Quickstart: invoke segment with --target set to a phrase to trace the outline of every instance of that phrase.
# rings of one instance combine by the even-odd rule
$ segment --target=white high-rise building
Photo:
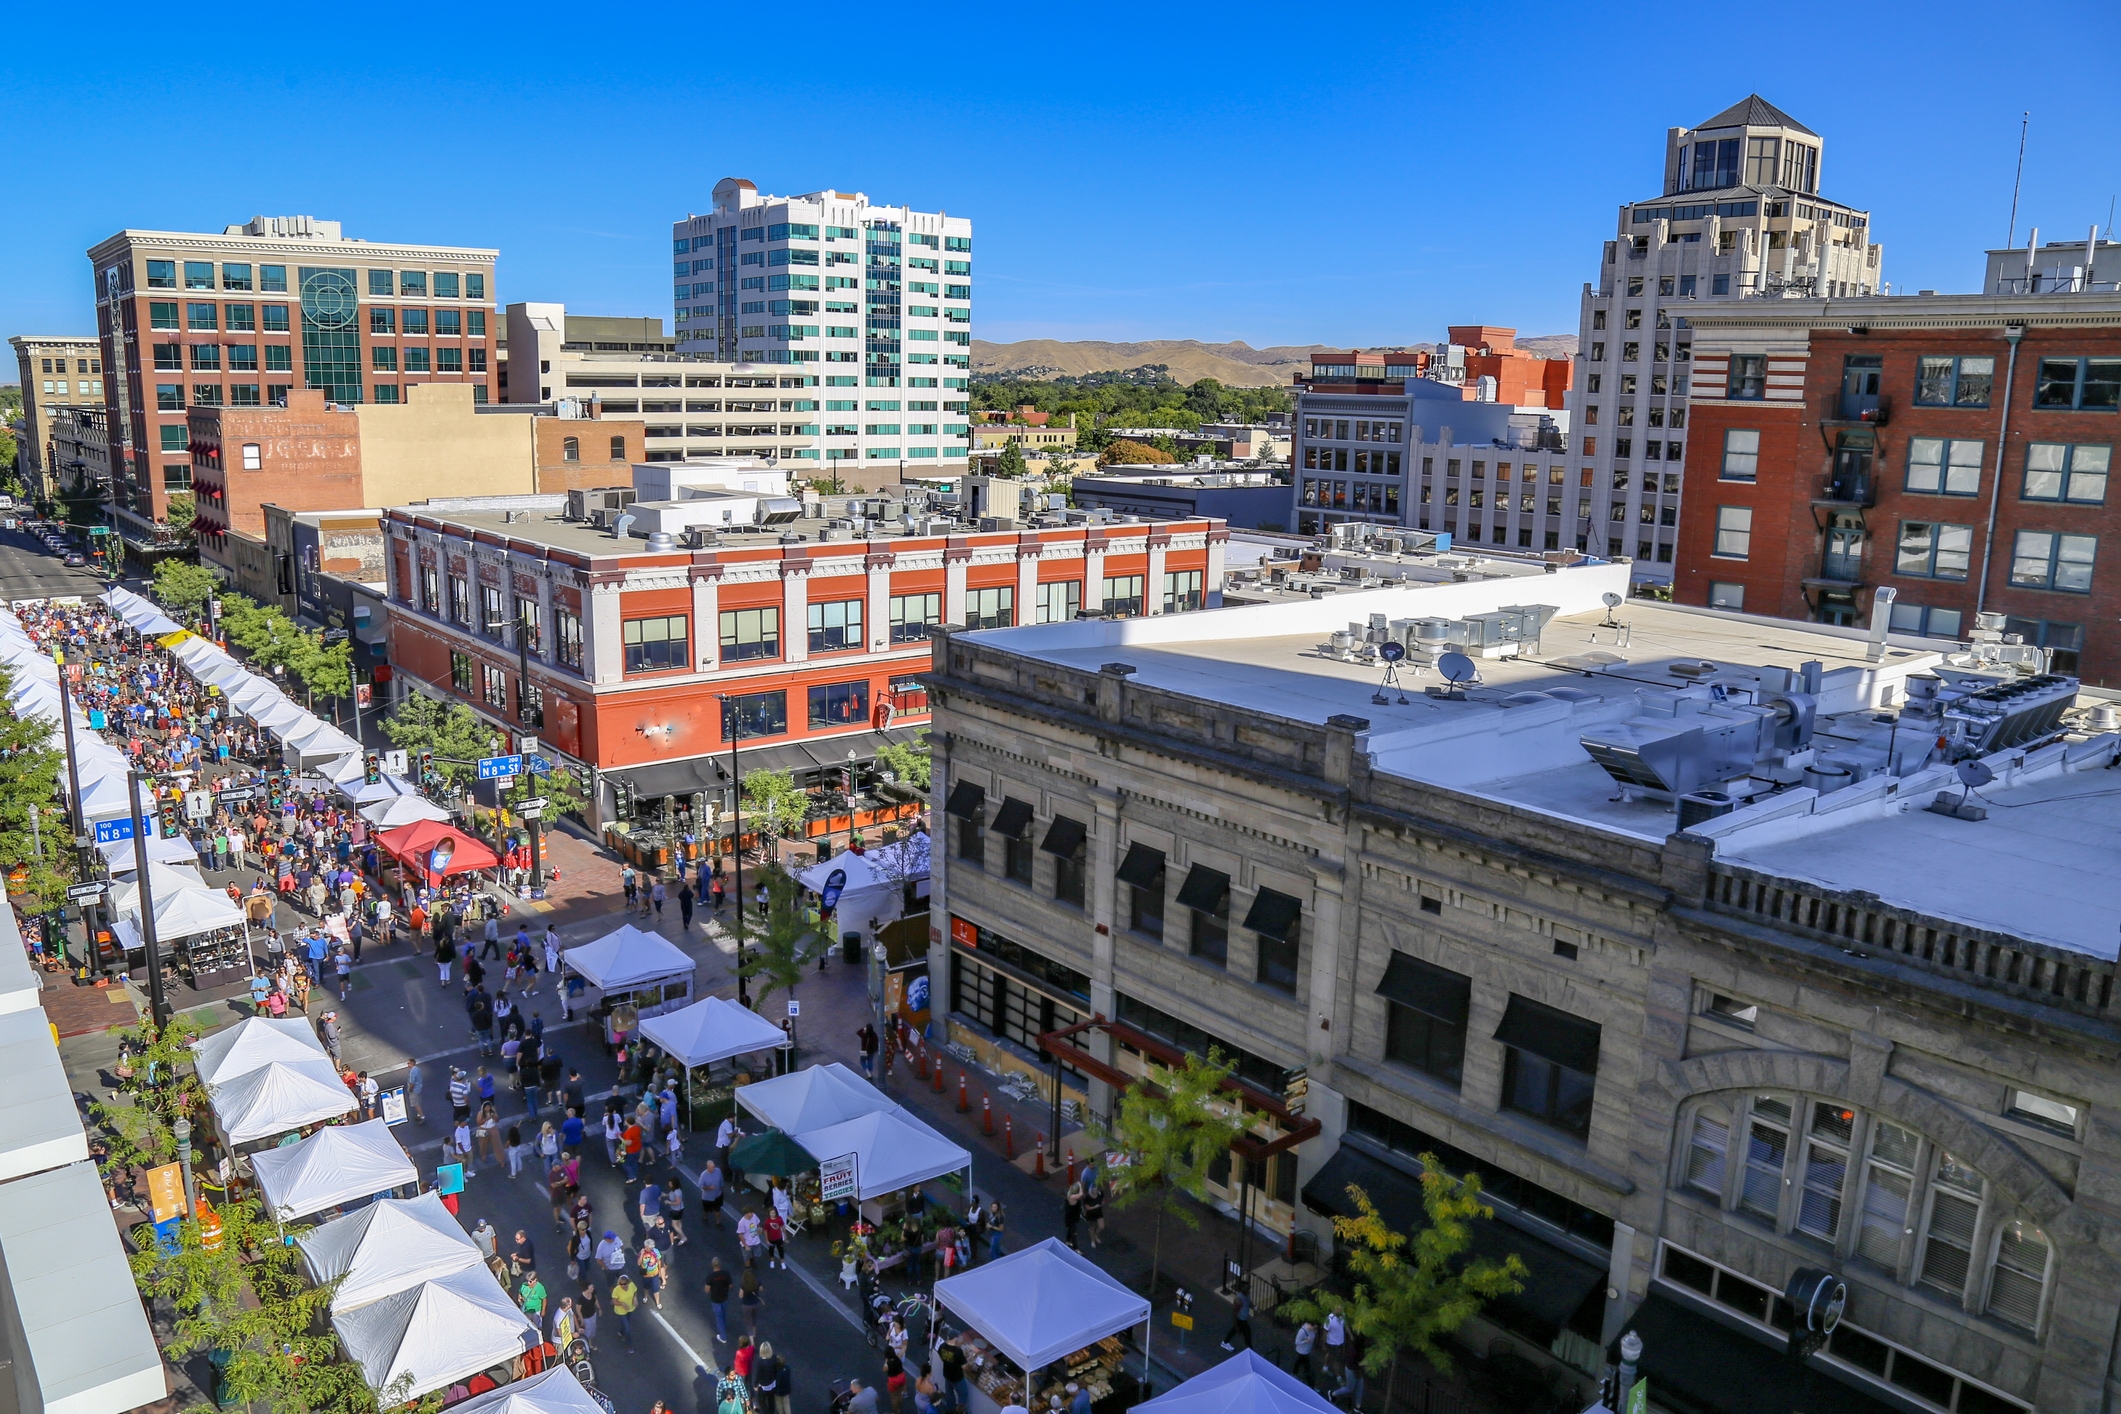
[[[1670,583],[1680,504],[1692,359],[1688,310],[1703,301],[1792,297],[1865,298],[1879,294],[1882,247],[1869,241],[1869,212],[1821,198],[1823,138],[1754,94],[1696,127],[1669,129],[1661,196],[1620,206],[1616,239],[1605,241],[1598,282],[1583,287],[1577,372],[1569,403],[1576,472],[1564,492],[1574,545],[1595,554],[1634,557],[1635,579]],[[1801,382],[1801,363],[1782,371],[1770,363],[1767,378]]]
[[[816,441],[802,456],[852,464],[897,463],[905,473],[964,471],[969,453],[971,222],[964,218],[871,204],[865,194],[822,191],[794,197],[762,196],[751,181],[727,177],[715,186],[713,210],[673,223],[677,351],[732,364],[777,365],[781,387],[803,395],[780,403],[783,411],[815,413]]]

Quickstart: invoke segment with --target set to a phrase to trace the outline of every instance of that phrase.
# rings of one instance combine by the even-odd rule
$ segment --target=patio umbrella
[[[740,1172],[761,1174],[771,1177],[784,1177],[818,1168],[817,1161],[790,1136],[779,1130],[770,1130],[747,1137],[730,1150],[730,1164]]]

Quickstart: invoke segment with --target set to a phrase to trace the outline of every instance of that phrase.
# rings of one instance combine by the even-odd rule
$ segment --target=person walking
[[[732,1288],[732,1279],[718,1257],[711,1259],[711,1266],[705,1285],[713,1316],[717,1343],[728,1343],[726,1306]]]
[[[548,1293],[534,1269],[526,1272],[518,1291],[519,1301],[525,1313],[537,1326],[542,1337],[544,1332]]]
[[[602,1120],[602,1131],[607,1147],[608,1160],[612,1167],[617,1167],[619,1163],[620,1146],[623,1134],[619,1113],[615,1103],[608,1101]]]
[[[696,897],[689,881],[681,883],[678,894],[682,931],[689,931],[694,911]]]
[[[1085,1190],[1079,1179],[1068,1187],[1064,1199],[1064,1222],[1065,1240],[1068,1246],[1079,1250],[1078,1231],[1084,1204]]]
[[[875,1061],[879,1045],[879,1037],[872,1024],[865,1022],[857,1034],[860,1048],[861,1064],[865,1078],[873,1078]]]
[[[744,1263],[747,1268],[755,1266],[763,1243],[763,1224],[755,1208],[746,1208],[736,1225],[736,1233]]]
[[[637,1255],[637,1262],[641,1275],[641,1285],[650,1296],[656,1308],[661,1309],[660,1294],[664,1284],[664,1259],[652,1237],[643,1241]]]
[[[628,1351],[634,1350],[631,1332],[631,1317],[639,1303],[639,1291],[630,1275],[621,1272],[612,1285],[610,1295],[612,1310],[617,1321],[620,1333]]]
[[[585,1282],[577,1304],[583,1339],[592,1353],[598,1349],[596,1341],[599,1313],[599,1303],[596,1288],[593,1282]]]
[[[1221,1343],[1221,1348],[1227,1351],[1233,1351],[1237,1348],[1235,1341],[1242,1339],[1245,1349],[1251,1349],[1252,1337],[1249,1324],[1252,1313],[1252,1305],[1247,1291],[1241,1286],[1232,1305],[1232,1323]]]
[[[659,924],[663,912],[663,908],[666,898],[666,889],[661,877],[656,875],[650,889],[650,896],[653,906],[655,918]]]
[[[637,876],[633,867],[629,862],[621,870],[621,883],[628,911],[635,907],[637,900]]]
[[[763,1298],[756,1266],[746,1265],[739,1284],[739,1301],[745,1320],[747,1332],[755,1341],[757,1334],[758,1322],[763,1303]]]
[[[334,958],[334,965],[338,987],[342,1003],[349,1000],[351,976],[354,960],[348,947],[342,946],[337,951]]]
[[[329,1009],[323,1014],[318,1024],[319,1037],[335,1067],[339,1066],[342,1034],[337,1012]]]
[[[1104,1217],[1105,1195],[1101,1180],[1093,1174],[1089,1182],[1084,1188],[1082,1212],[1086,1232],[1092,1249],[1096,1249],[1100,1244]]]
[[[965,1374],[966,1356],[955,1335],[945,1341],[938,1353],[944,1384],[957,1414],[970,1414],[970,1389]]]
[[[497,1255],[498,1234],[488,1219],[482,1216],[470,1233],[471,1238],[483,1257],[490,1260]]]
[[[1336,1375],[1345,1369],[1345,1359],[1347,1332],[1345,1320],[1338,1310],[1328,1312],[1322,1328],[1325,1344],[1325,1373],[1329,1376]]]
[[[777,1209],[769,1209],[762,1219],[761,1235],[766,1252],[768,1268],[786,1269],[784,1241],[786,1228],[781,1215]],[[913,1254],[909,1253],[909,1261],[914,1260]]]
[[[1308,1387],[1315,1384],[1313,1365],[1313,1352],[1319,1332],[1316,1323],[1306,1319],[1299,1327],[1294,1337],[1294,1358],[1290,1373]]]
[[[481,959],[501,960],[499,921],[496,916],[488,916],[483,923],[483,945],[479,955]]]
[[[723,1175],[717,1164],[710,1158],[699,1175],[699,1183],[703,1224],[710,1220],[718,1231],[723,1229],[722,1209],[725,1196]]]
[[[471,1083],[462,1068],[452,1067],[448,1089],[451,1101],[453,1120],[460,1122],[469,1119],[470,1109]]]
[[[784,1388],[785,1372],[782,1363],[776,1358],[771,1341],[760,1343],[752,1366],[751,1389],[754,1396],[754,1414],[771,1414],[778,1408],[778,1400]]]
[[[988,1260],[998,1260],[1003,1254],[1003,1240],[1006,1227],[1006,1215],[999,1198],[990,1201],[985,1224],[989,1241]]]

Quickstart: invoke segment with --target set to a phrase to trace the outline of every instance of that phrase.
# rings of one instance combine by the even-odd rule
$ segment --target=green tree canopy
[[[213,572],[195,563],[175,558],[165,558],[154,566],[153,596],[167,608],[181,615],[188,615],[203,612],[205,604],[221,590],[221,581]]]
[[[876,759],[879,766],[890,773],[899,781],[926,793],[932,786],[932,753],[929,731],[924,727],[911,742],[890,742],[878,749]]]
[[[1104,449],[1103,460],[1108,465],[1146,465],[1175,463],[1177,458],[1171,453],[1152,445],[1125,439],[1115,439]]]
[[[435,754],[435,771],[454,787],[476,780],[476,760],[488,755],[494,730],[463,704],[444,703],[419,691],[407,694],[379,724],[390,743],[415,755],[423,749]]]
[[[166,522],[174,534],[188,538],[193,536],[196,516],[196,499],[191,493],[169,495],[166,505]]]
[[[1227,1152],[1244,1127],[1237,1105],[1222,1090],[1232,1067],[1212,1046],[1206,1057],[1188,1052],[1181,1067],[1159,1069],[1153,1079],[1142,1079],[1120,1096],[1114,1123],[1103,1134],[1105,1148],[1126,1160],[1112,1169],[1115,1181],[1125,1185],[1115,1194],[1115,1206],[1124,1208],[1145,1200],[1156,1205],[1149,1292],[1153,1303],[1160,1267],[1161,1230],[1166,1213],[1175,1213],[1188,1228],[1199,1226],[1192,1209],[1173,1201],[1180,1194],[1205,1202],[1208,1170]]]
[[[106,1133],[114,1162],[150,1169],[178,1160],[174,1126],[176,1120],[206,1113],[207,1103],[204,1089],[194,1070],[192,1046],[201,1036],[200,1028],[181,1012],[159,1030],[149,1018],[118,1032],[132,1050],[135,1074],[125,1087],[128,1103],[92,1102],[91,1113]]]
[[[1028,468],[1022,449],[1020,439],[1011,437],[1005,444],[995,462],[994,474],[1005,477],[1020,478],[1026,475]]]
[[[753,924],[738,964],[739,975],[754,981],[753,1002],[762,1008],[765,1000],[776,992],[791,994],[813,964],[830,946],[830,939],[820,932],[814,917],[804,903],[800,884],[777,866],[766,866],[758,873],[768,892],[767,918]],[[739,907],[739,916],[748,911]]]
[[[1074,413],[1079,432],[1089,434],[1100,426],[1196,426],[1202,421],[1263,422],[1268,414],[1293,410],[1292,388],[1285,383],[1255,388],[1231,388],[1212,378],[1181,386],[1160,366],[1151,365],[1136,369],[1046,380],[988,376],[975,378],[971,389],[973,408],[1013,410],[1027,404],[1063,422]],[[1097,450],[1094,438],[1084,437],[1086,449]]]
[[[797,833],[807,821],[810,803],[809,794],[796,785],[790,773],[758,769],[743,777],[744,825],[762,841],[777,840]]]
[[[64,767],[64,751],[55,725],[45,718],[24,716],[11,710],[0,714],[0,861],[27,871],[19,901],[26,912],[58,905],[76,870],[67,812],[58,797],[58,783]],[[0,700],[10,700],[15,679],[12,669],[0,664]]]

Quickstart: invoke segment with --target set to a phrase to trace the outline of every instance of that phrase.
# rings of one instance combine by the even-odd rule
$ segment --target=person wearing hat
[[[1065,1386],[1070,1398],[1067,1407],[1067,1414],[1091,1414],[1092,1402],[1089,1392],[1073,1381]]]

